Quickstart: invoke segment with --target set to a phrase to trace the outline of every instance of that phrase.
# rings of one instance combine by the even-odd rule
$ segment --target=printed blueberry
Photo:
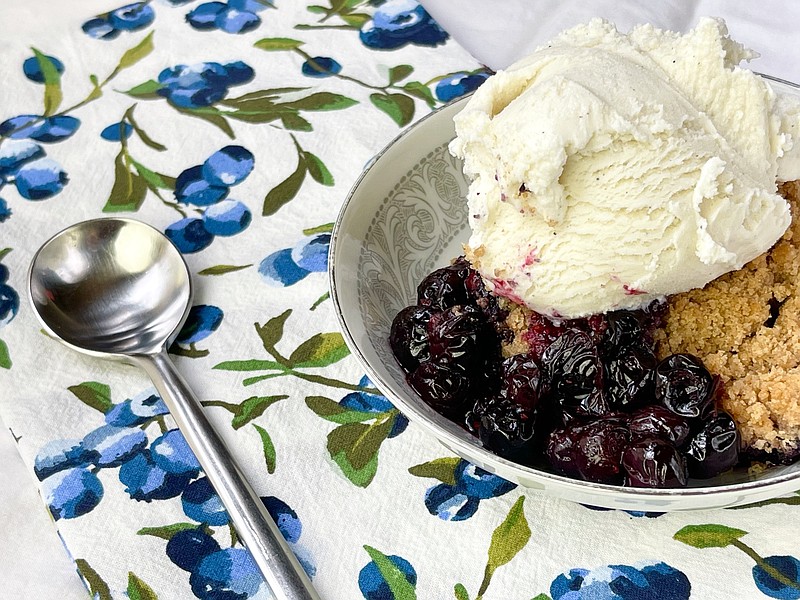
[[[44,157],[45,153],[40,145],[29,140],[7,139],[0,147],[0,177],[4,177],[15,174],[18,169],[23,165],[36,159]]]
[[[43,120],[38,129],[30,133],[29,137],[37,141],[50,143],[62,141],[70,137],[76,132],[80,125],[80,120],[74,117],[66,115],[60,116],[48,117]]]
[[[260,498],[275,523],[278,527],[286,541],[290,543],[297,542],[302,532],[302,525],[296,513],[283,501],[273,496],[269,496]]]
[[[118,30],[129,31],[139,30],[148,26],[153,22],[155,14],[151,6],[145,2],[139,2],[120,7],[110,12],[108,16],[111,26]]]
[[[588,570],[584,569],[573,569],[559,576],[551,583],[550,592],[553,600],[578,600],[582,598],[605,598],[623,600],[688,600],[691,590],[691,585],[684,573],[662,562],[655,564],[639,566],[615,565]]]
[[[34,461],[34,472],[39,480],[43,480],[55,473],[71,467],[85,466],[87,462],[87,455],[79,439],[58,439],[46,443],[37,454]]]
[[[191,109],[200,107],[209,106],[225,97],[228,90],[228,85],[226,81],[226,70],[218,63],[202,63],[194,65],[179,65],[170,69],[165,69],[159,74],[158,80],[163,86],[156,92],[166,98],[169,102],[179,108]]]
[[[42,494],[52,515],[55,520],[76,518],[93,510],[99,503],[103,496],[103,487],[98,477],[92,472],[85,468],[74,468],[58,472],[47,478],[42,483]]]
[[[10,286],[4,283],[0,284],[0,327],[3,327],[12,321],[18,312],[19,308],[19,297],[16,291]]]
[[[260,25],[261,21],[260,17],[254,13],[247,11],[241,11],[228,6],[218,14],[215,19],[215,25],[221,30],[227,33],[238,34],[246,33],[255,29]]]
[[[188,485],[183,492],[181,500],[184,512],[186,516],[200,523],[205,523],[212,526],[219,526],[226,525],[229,521],[229,517],[219,497],[206,477],[202,477]]]
[[[43,200],[58,194],[69,181],[68,176],[54,160],[47,158],[40,158],[24,165],[18,170],[14,180],[15,186],[22,197],[29,200]]]
[[[219,327],[223,319],[224,315],[223,311],[218,307],[211,305],[196,305],[191,307],[188,316],[182,328],[175,341],[180,344],[186,344],[195,343],[206,338]]]
[[[223,187],[236,185],[244,180],[252,171],[254,167],[254,156],[250,151],[241,146],[229,145],[212,154],[202,165],[202,178],[211,185]]]
[[[116,404],[105,414],[105,420],[107,424],[120,427],[141,425],[150,419],[157,416],[166,414],[169,412],[164,402],[156,392],[152,390],[146,390],[135,397]]]
[[[83,23],[82,28],[83,31],[92,38],[110,40],[115,38],[119,35],[120,31],[112,25],[107,15],[106,15],[93,18]]]
[[[239,201],[233,200],[224,200],[206,209],[203,214],[203,218],[206,230],[215,235],[222,236],[230,236],[238,234],[248,227],[252,220],[252,214],[248,207]]]
[[[226,548],[210,554],[202,559],[190,576],[190,585],[193,593],[202,600],[244,600],[258,593],[260,588],[263,584],[263,577],[249,552],[241,548]]]
[[[166,432],[152,442],[150,447],[151,457],[157,466],[169,473],[186,474],[196,477],[201,469],[200,465],[181,432],[177,429],[173,429]]]
[[[341,64],[329,57],[317,56],[305,61],[302,65],[301,70],[302,74],[309,77],[320,78],[329,77],[339,73],[342,68]]]
[[[795,586],[790,586],[777,580],[772,576],[760,565],[755,565],[752,569],[752,574],[757,587],[764,594],[772,598],[777,598],[781,600],[797,600],[800,596],[800,561],[793,556],[783,555],[776,555],[763,558],[765,563],[783,575],[788,580],[795,583]]]
[[[380,570],[374,561],[370,561],[359,573],[358,582],[359,588],[363,596],[367,600],[384,600],[391,599],[395,597]],[[417,575],[415,570],[409,562],[400,556],[394,555],[388,555],[387,557],[403,575],[406,580],[411,586],[415,586],[417,581]]]
[[[438,82],[435,88],[435,94],[438,99],[443,102],[447,102],[471,92],[478,88],[490,75],[485,72],[481,72],[472,74],[461,72],[444,78]]]
[[[0,262],[0,283],[4,283],[8,280],[9,272],[8,268]]]
[[[229,192],[229,188],[225,184],[215,185],[205,179],[203,173],[203,166],[198,165],[182,171],[176,179],[174,195],[177,201],[187,204],[192,204],[196,206],[208,206],[216,203],[226,198]]]
[[[92,463],[102,467],[114,467],[122,464],[146,447],[148,441],[145,433],[141,429],[133,427],[118,427],[111,425],[102,425],[85,436],[82,441],[83,447]]]
[[[151,456],[149,449],[144,449],[126,462],[120,467],[118,475],[120,481],[125,487],[125,491],[133,500],[149,502],[153,500],[162,500],[179,496],[187,487],[192,478],[190,473],[178,474],[168,473],[156,465]]]
[[[295,284],[305,278],[311,272],[297,265],[291,257],[292,250],[287,248],[274,252],[261,261],[258,271],[266,283],[273,286],[290,286]]]
[[[102,139],[113,142],[119,142],[123,139],[127,140],[131,135],[133,131],[133,127],[127,122],[118,122],[110,125],[103,129],[100,135]]]
[[[378,49],[394,49],[410,44],[425,46],[435,46],[445,42],[449,36],[430,16],[420,4],[414,0],[390,0],[377,8],[372,19],[363,25],[360,31],[360,40],[368,47]]]
[[[226,3],[214,1],[215,2],[206,2],[199,5],[189,12],[186,16],[186,21],[194,28],[200,30],[212,30],[217,28],[215,21],[218,14],[227,8]]]
[[[309,578],[313,578],[316,574],[317,568],[311,555],[308,549],[301,545],[296,543],[290,545],[293,552]]]
[[[274,8],[270,0],[228,0],[228,6],[237,10],[256,13],[264,10],[267,8]]]
[[[231,86],[240,85],[251,81],[255,75],[253,68],[241,61],[233,61],[235,62],[226,63],[222,66],[225,73],[225,80],[227,85]]]
[[[380,413],[389,411],[395,408],[385,396],[363,392],[353,392],[346,395],[339,403],[343,407],[362,412]],[[398,413],[395,418],[395,422],[388,436],[390,439],[404,432],[408,425],[408,420],[403,414]],[[367,376],[363,376],[358,385],[364,388],[374,388],[374,385]]]
[[[426,492],[424,502],[429,512],[445,521],[460,521],[465,520],[473,516],[478,508],[480,499],[468,496],[458,487],[442,483],[429,488]]]
[[[0,136],[7,137],[14,140],[30,138],[42,131],[44,123],[43,118],[39,115],[20,115],[10,118],[0,123]]]
[[[516,485],[498,476],[488,472],[465,460],[460,460],[454,472],[457,487],[463,491],[466,495],[480,499],[486,499],[500,496],[516,488]]]
[[[214,235],[206,230],[202,218],[196,217],[187,217],[176,222],[168,226],[165,230],[165,234],[175,245],[180,251],[187,254],[197,252],[209,246],[214,239]]]
[[[173,564],[184,570],[191,572],[195,570],[204,557],[220,550],[219,544],[209,535],[200,528],[192,528],[179,531],[170,538],[166,546],[166,554]]]
[[[28,79],[37,83],[44,83],[45,79],[38,60],[36,56],[26,59],[23,63],[23,73]],[[64,66],[62,62],[53,56],[46,55],[43,59],[48,61],[60,75],[64,72]]]
[[[4,222],[11,216],[12,212],[7,203],[4,199],[0,198],[0,223]]]
[[[327,233],[323,233],[315,236],[308,240],[305,240],[292,249],[292,259],[296,264],[302,268],[312,272],[323,272],[327,271],[328,263],[328,257],[331,235]]]

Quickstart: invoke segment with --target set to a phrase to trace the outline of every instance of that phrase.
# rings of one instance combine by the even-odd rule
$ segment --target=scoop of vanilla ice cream
[[[451,153],[464,160],[464,172],[471,181],[468,199],[471,229],[467,254],[494,292],[545,314],[571,318],[617,309],[638,307],[663,296],[697,288],[755,258],[775,244],[791,222],[788,203],[775,192],[780,160],[785,160],[782,177],[800,177],[800,162],[790,153],[800,122],[800,103],[794,98],[779,98],[762,78],[736,65],[757,55],[730,39],[723,21],[705,18],[686,36],[644,25],[622,35],[608,22],[599,19],[566,31],[547,46],[487,80],[455,118],[456,137],[450,144]]]

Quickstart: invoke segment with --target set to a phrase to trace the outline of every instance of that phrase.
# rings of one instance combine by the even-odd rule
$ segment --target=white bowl
[[[405,382],[405,375],[393,356],[388,343],[391,322],[400,309],[416,302],[416,285],[434,269],[445,265],[460,254],[469,234],[465,199],[468,185],[458,160],[450,155],[446,146],[454,136],[453,116],[465,105],[466,97],[439,109],[403,132],[370,163],[352,189],[338,217],[332,236],[329,265],[331,294],[347,344],[373,382],[408,417],[438,439],[449,450],[484,469],[525,487],[584,504],[628,510],[665,511],[726,507],[761,501],[800,489],[800,464],[773,467],[753,475],[742,469],[709,480],[691,481],[689,487],[677,489],[640,489],[580,481],[511,462],[483,448],[479,440],[426,405]],[[798,86],[773,80],[773,87],[798,94]]]

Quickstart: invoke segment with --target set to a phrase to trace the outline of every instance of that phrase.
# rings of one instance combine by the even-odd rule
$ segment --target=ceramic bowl
[[[462,254],[462,245],[469,237],[465,199],[468,187],[460,161],[449,155],[448,144],[454,136],[453,116],[465,105],[466,97],[437,110],[402,133],[371,161],[352,189],[338,217],[332,235],[329,265],[331,294],[347,344],[373,382],[408,417],[454,453],[484,469],[530,489],[577,502],[609,508],[645,511],[662,511],[704,509],[753,503],[800,489],[800,464],[773,467],[753,475],[743,468],[709,480],[691,482],[689,487],[678,489],[640,489],[580,481],[511,462],[483,448],[479,440],[426,405],[405,382],[405,374],[392,355],[388,342],[391,321],[400,309],[416,302],[416,286],[427,274]],[[798,87],[774,80],[773,85],[782,91],[798,93]]]

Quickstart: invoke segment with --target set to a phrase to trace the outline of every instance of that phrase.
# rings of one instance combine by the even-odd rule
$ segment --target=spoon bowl
[[[90,355],[126,361],[144,369],[151,378],[180,430],[226,509],[240,537],[247,547],[277,600],[319,600],[303,569],[270,516],[259,496],[248,482],[223,441],[206,417],[201,404],[169,359],[167,348],[185,320],[191,305],[193,290],[188,268],[177,248],[161,233],[148,225],[131,219],[113,218],[86,221],[67,228],[47,241],[34,256],[29,273],[29,293],[34,310],[47,332],[71,348]]]
[[[188,313],[193,293],[189,271],[179,251],[160,232],[141,222],[128,219],[97,219],[78,224],[54,236],[42,247],[33,260],[30,281],[31,299],[41,320],[49,332],[77,350],[94,354],[109,355],[121,358],[129,354],[151,354],[157,352],[180,328]]]

